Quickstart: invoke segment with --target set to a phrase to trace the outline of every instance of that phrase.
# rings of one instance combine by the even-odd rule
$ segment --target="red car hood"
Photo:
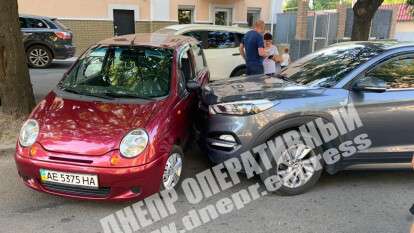
[[[90,102],[59,98],[61,97],[52,97],[49,106],[45,106],[45,114],[39,119],[40,131],[38,141],[46,150],[50,151],[73,154],[96,155],[102,155],[114,149],[119,148],[119,144],[125,134],[130,130],[141,127],[143,128],[155,109],[159,109],[164,101],[156,101],[143,104],[129,104]]]

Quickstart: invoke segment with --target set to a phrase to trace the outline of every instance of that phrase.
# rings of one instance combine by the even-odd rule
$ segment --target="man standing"
[[[247,75],[262,74],[264,73],[263,66],[263,58],[266,57],[266,53],[264,49],[264,41],[262,33],[264,32],[265,28],[265,24],[263,20],[259,20],[255,22],[254,29],[246,33],[240,46],[240,52],[241,56],[245,59],[246,63],[247,71]]]

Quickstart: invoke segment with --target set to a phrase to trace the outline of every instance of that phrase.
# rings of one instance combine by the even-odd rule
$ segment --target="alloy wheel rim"
[[[297,188],[302,186],[308,182],[312,178],[316,171],[315,170],[312,158],[315,156],[312,149],[307,146],[302,144],[298,144],[290,147],[285,150],[281,157],[280,161],[278,161],[277,169],[277,173],[283,185],[289,188]]]
[[[165,166],[164,170],[163,179],[163,184],[166,190],[167,189],[173,189],[178,183],[181,175],[182,169],[182,158],[180,154],[178,153],[173,153],[168,159]]]
[[[46,50],[39,48],[38,48],[31,50],[31,51],[29,55],[29,59],[32,64],[39,67],[44,66],[47,64],[48,64],[50,58]]]

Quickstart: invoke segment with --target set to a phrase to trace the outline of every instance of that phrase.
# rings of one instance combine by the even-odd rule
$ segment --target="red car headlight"
[[[28,147],[34,144],[38,136],[39,132],[39,125],[37,121],[33,119],[28,119],[23,125],[20,131],[19,140],[20,145],[23,147]]]
[[[132,158],[136,157],[144,151],[147,146],[149,140],[148,135],[144,129],[135,129],[128,133],[122,140],[120,146],[120,151],[121,155],[127,158]]]

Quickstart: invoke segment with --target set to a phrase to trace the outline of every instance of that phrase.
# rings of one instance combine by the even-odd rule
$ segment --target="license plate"
[[[44,183],[55,183],[62,184],[70,186],[78,186],[96,189],[98,188],[98,179],[97,175],[82,174],[72,173],[60,172],[44,169],[40,169],[40,173],[41,181]]]

